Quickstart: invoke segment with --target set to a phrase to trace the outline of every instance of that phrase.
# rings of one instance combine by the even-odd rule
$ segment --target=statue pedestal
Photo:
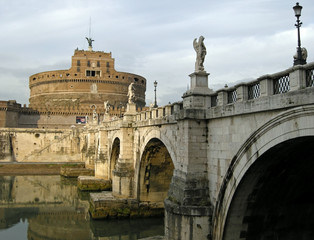
[[[204,71],[198,71],[200,72],[195,72],[189,75],[190,77],[190,89],[182,95],[183,101],[183,107],[186,108],[191,108],[200,109],[209,108],[210,99],[210,95],[213,91],[212,90],[208,88],[208,75],[210,74]]]
[[[189,92],[190,92],[194,94],[208,94],[212,92],[208,87],[208,79],[209,73],[208,73],[205,71],[198,71],[200,72],[195,72],[189,75],[190,77],[190,90],[186,91]]]
[[[125,114],[136,114],[136,104],[134,103],[128,103],[127,105],[127,109]]]
[[[103,118],[103,122],[109,122],[110,120],[110,115],[105,113]]]
[[[127,109],[125,113],[124,112],[124,116],[123,119],[126,120],[132,121],[134,116],[135,116],[137,112],[136,111],[136,104],[134,103],[128,103],[127,105]]]

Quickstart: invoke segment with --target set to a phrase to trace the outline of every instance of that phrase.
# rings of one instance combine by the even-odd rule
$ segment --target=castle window
[[[100,61],[97,61],[97,67],[100,67]]]
[[[80,67],[77,67],[77,72],[80,72]]]
[[[87,64],[87,66],[90,67],[91,65],[90,61],[88,59]]]
[[[117,76],[116,74],[116,78],[119,78],[118,74]]]
[[[33,80],[34,81],[37,79],[34,77]]]
[[[110,67],[109,62],[106,63],[106,64],[107,69],[108,68]]]
[[[138,78],[134,78],[134,81],[137,82],[138,82],[139,79]]]
[[[78,66],[82,65],[80,64],[80,60],[77,60],[77,66]]]
[[[86,71],[86,76],[89,76],[96,77],[94,76],[99,77],[101,76],[101,71],[87,70]]]

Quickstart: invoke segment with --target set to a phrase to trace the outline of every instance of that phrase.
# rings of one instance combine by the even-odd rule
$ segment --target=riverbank
[[[85,164],[81,162],[73,162],[69,163],[69,162],[47,163],[41,163],[29,162],[25,163],[13,162],[2,162],[4,163],[0,163],[0,176],[9,175],[56,175],[60,174],[60,171],[62,167],[84,167]]]

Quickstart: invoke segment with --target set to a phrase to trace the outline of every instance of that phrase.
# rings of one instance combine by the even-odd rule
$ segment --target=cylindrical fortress
[[[135,87],[135,102],[137,106],[141,108],[145,106],[146,79],[144,77],[134,74],[122,72],[117,72],[114,68],[114,60],[110,53],[106,53],[101,51],[87,51],[76,49],[72,58],[72,64],[69,70],[48,71],[35,74],[29,77],[30,97],[29,101],[30,103],[29,107],[40,112],[48,112],[56,114],[89,114],[95,105],[98,113],[104,112],[104,102],[107,100],[111,107],[111,112],[115,112],[120,108],[126,106],[128,99],[127,95],[128,91],[128,86],[133,82]]]

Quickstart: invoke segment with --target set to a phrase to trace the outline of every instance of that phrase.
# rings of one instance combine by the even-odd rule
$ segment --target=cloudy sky
[[[28,104],[29,93],[28,76],[43,71],[69,69],[74,49],[87,49],[88,45],[85,37],[89,35],[90,18],[91,20],[91,37],[96,40],[93,44],[93,50],[111,52],[115,60],[117,71],[131,72],[144,76],[147,80],[146,103],[150,104],[154,98],[153,81],[158,80],[157,99],[159,105],[180,101],[190,82],[189,76],[194,70],[195,59],[196,55],[192,45],[193,39],[203,35],[207,53],[204,65],[209,75],[209,87],[216,89],[235,82],[251,80],[265,74],[269,74],[284,70],[292,66],[297,43],[297,32],[294,25],[296,19],[292,8],[296,2],[291,0],[169,0],[55,0],[48,1],[35,0],[0,0],[0,79],[1,83],[0,100],[16,99],[19,103]],[[308,62],[314,61],[314,0],[303,0],[299,2],[303,7],[301,19],[303,23],[301,30],[302,45],[308,49]]]

